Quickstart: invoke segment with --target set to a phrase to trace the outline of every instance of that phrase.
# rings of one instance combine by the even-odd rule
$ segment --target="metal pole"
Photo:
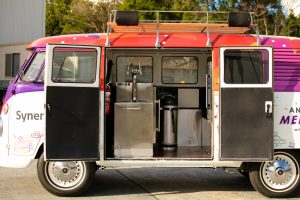
[[[206,28],[207,40],[206,47],[211,47],[211,45],[210,34],[208,26]],[[207,20],[206,24],[210,23],[209,22],[209,14],[207,11]]]
[[[159,27],[159,13],[157,10],[156,12],[157,25],[156,30],[156,38],[155,47],[158,48],[160,47],[159,32],[160,32]]]
[[[111,31],[111,27],[109,24],[107,27],[106,40],[105,45],[106,47],[110,47],[110,43],[109,36]],[[114,12],[113,11],[110,15],[110,19],[109,22],[112,22],[112,16]]]
[[[259,37],[260,33],[259,35],[259,29],[257,24],[256,29],[256,42],[257,46],[258,46],[262,45],[260,43]]]

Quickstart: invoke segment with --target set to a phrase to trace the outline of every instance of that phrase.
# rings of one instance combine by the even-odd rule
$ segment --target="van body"
[[[187,167],[238,168],[244,175],[249,173],[251,182],[256,190],[269,197],[282,197],[290,195],[296,191],[299,185],[300,111],[300,65],[300,42],[299,38],[252,35],[243,33],[242,28],[230,27],[220,31],[223,27],[210,27],[211,33],[204,32],[196,33],[164,30],[162,25],[160,32],[139,32],[135,25],[129,32],[130,26],[116,25],[110,34],[88,34],[66,35],[42,38],[31,43],[28,47],[30,55],[7,91],[1,111],[0,126],[0,165],[6,167],[24,168],[28,166],[33,159],[38,159],[38,176],[41,183],[49,192],[62,196],[71,196],[78,195],[87,189],[94,175],[94,170],[98,167]]]

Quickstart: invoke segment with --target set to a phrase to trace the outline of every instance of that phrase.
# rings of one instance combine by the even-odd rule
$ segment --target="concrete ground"
[[[95,180],[91,188],[84,194],[74,199],[101,199],[105,200],[109,199],[118,200],[151,200],[155,199],[166,200],[197,200],[195,199],[207,200],[238,199],[245,200],[249,199],[258,200],[268,199],[257,192],[253,189],[248,179],[238,173],[234,174],[227,174],[221,169],[216,170],[212,169],[188,168],[142,168],[138,169],[105,169],[104,171],[98,170],[96,173]],[[25,169],[16,169],[0,168],[0,199],[19,200],[49,200],[58,199],[63,200],[72,198],[67,198],[57,197],[45,191],[39,182],[36,173],[36,161]],[[300,193],[294,199],[300,199]]]

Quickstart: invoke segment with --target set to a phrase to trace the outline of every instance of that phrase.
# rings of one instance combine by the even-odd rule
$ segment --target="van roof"
[[[82,44],[93,45],[97,45],[97,44],[101,37],[101,34],[73,34],[69,35],[63,35],[46,37],[38,39],[32,42],[27,46],[27,50],[31,50],[34,48],[42,48],[46,47],[47,44]]]
[[[107,32],[103,33],[83,34],[65,35],[41,38],[34,41],[26,48],[29,50],[40,47],[44,47],[48,44],[62,44],[91,45],[104,46],[114,48],[198,48],[226,46],[248,46],[265,45],[272,46],[276,48],[289,48],[293,49],[300,48],[300,40],[297,38],[289,37],[263,36],[259,35],[258,26],[253,23],[253,13],[241,12],[221,12],[199,11],[158,11],[160,10],[150,11],[141,10],[135,11],[121,11],[113,10],[107,25]],[[194,16],[196,20],[164,20],[163,16],[167,14],[177,15],[179,16],[187,14]],[[139,19],[142,12],[146,16],[156,16],[155,19]],[[256,35],[246,34],[250,30],[256,30]]]
[[[46,47],[47,44],[67,44],[94,45],[105,46],[106,36],[105,32],[100,34],[85,34],[63,35],[59,36],[45,37],[34,41],[26,48],[29,50],[33,49],[33,48]],[[161,44],[161,48],[193,48],[206,47],[207,39],[207,35],[204,33],[160,33],[159,37]],[[115,48],[121,48],[125,47],[132,48],[155,48],[156,34],[154,33],[111,33],[109,37],[110,43],[110,47]],[[210,37],[212,47],[225,46],[251,46],[256,45],[256,36],[245,34],[211,34]]]

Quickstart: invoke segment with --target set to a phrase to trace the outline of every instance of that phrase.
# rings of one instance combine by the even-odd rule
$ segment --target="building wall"
[[[13,77],[9,77],[5,76],[5,61],[6,54],[19,53],[20,53],[20,66],[22,65],[28,56],[30,52],[26,50],[26,48],[28,45],[27,43],[25,44],[10,45],[4,46],[0,46],[0,66],[4,66],[0,68],[0,80],[9,80]],[[1,84],[0,86],[1,88]]]
[[[45,33],[45,16],[46,0],[0,0],[0,92],[7,87],[9,80],[14,78],[5,76],[6,54],[20,53],[20,66],[22,66],[29,53],[26,49],[27,45],[34,40],[38,38],[44,37]],[[1,95],[0,98],[1,101]]]
[[[0,39],[0,45],[5,44],[11,44],[29,42],[36,39],[45,36],[45,4],[46,6],[45,0],[0,0],[0,28],[1,32]]]

